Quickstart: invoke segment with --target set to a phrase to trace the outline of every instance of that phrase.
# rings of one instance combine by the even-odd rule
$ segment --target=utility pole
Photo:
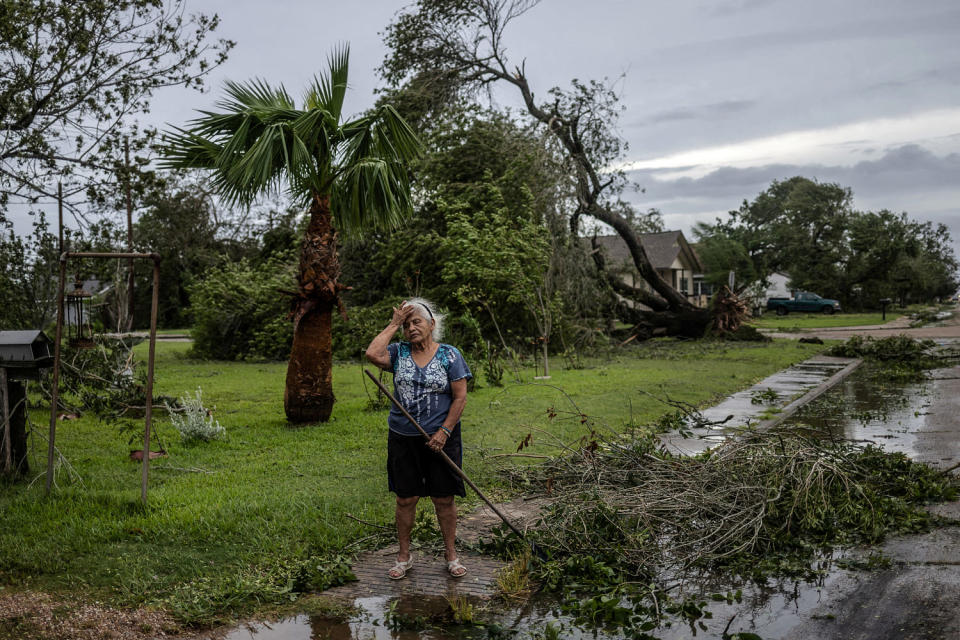
[[[132,217],[132,206],[131,187],[130,183],[131,177],[131,170],[129,154],[129,140],[126,136],[124,140],[125,164],[126,168],[125,177],[125,185],[127,224],[127,250],[130,254],[134,252],[133,240]],[[134,261],[131,257],[128,262],[128,287],[127,291],[128,299],[128,315],[126,321],[125,331],[129,331],[133,328],[135,304],[134,295]]]

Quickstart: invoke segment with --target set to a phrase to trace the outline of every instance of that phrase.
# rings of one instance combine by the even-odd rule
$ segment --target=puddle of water
[[[912,383],[872,382],[865,370],[854,374],[826,394],[818,401],[801,409],[798,414],[785,421],[784,426],[797,425],[808,425],[847,440],[872,442],[890,452],[901,452],[917,458],[917,434],[924,429],[927,412],[931,402],[931,386],[929,382]]]
[[[485,626],[424,626],[408,629],[387,626],[388,612],[393,601],[387,598],[360,598],[354,603],[365,611],[362,615],[347,621],[337,621],[320,617],[300,616],[268,625],[262,624],[232,632],[226,640],[477,640],[490,637],[508,637],[520,639],[540,638],[548,624],[560,629],[560,637],[576,640],[612,640],[624,637],[622,631],[580,628],[558,613],[556,601],[550,596],[538,595],[520,607],[496,610],[492,607],[479,614]],[[659,640],[680,640],[699,635],[708,638],[719,638],[723,632],[754,632],[765,638],[789,637],[789,630],[824,604],[824,597],[833,585],[849,579],[849,571],[835,570],[818,583],[787,580],[771,581],[764,585],[737,582],[723,583],[713,581],[699,585],[704,594],[743,590],[741,603],[711,602],[708,610],[712,617],[699,620],[707,629],[675,621],[650,633]],[[428,617],[442,613],[447,605],[442,598],[401,598],[393,608],[393,615]]]
[[[495,610],[490,604],[479,600],[472,601],[485,626],[452,625],[449,621],[449,605],[443,597],[404,596],[400,598],[374,597],[356,599],[354,604],[363,611],[360,615],[345,621],[316,616],[303,615],[273,623],[260,623],[235,630],[227,636],[226,640],[468,640],[495,637],[498,630],[510,630],[528,634],[558,621],[549,598],[537,597],[519,607],[500,607]],[[572,630],[565,638],[604,638],[591,631]]]

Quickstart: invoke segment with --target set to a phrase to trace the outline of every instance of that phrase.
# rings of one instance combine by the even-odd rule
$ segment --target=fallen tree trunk
[[[693,307],[688,309],[674,310],[669,309],[658,311],[633,308],[627,301],[619,300],[615,306],[615,312],[620,319],[633,325],[630,333],[634,340],[645,340],[656,337],[682,337],[694,339],[703,337],[712,322],[712,316],[709,310]]]

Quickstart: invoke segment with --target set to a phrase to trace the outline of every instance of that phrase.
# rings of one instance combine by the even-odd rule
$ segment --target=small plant
[[[487,349],[487,356],[483,364],[483,370],[484,376],[488,384],[492,386],[500,387],[504,386],[502,380],[504,372],[502,361],[497,349],[491,347]]]
[[[455,623],[465,625],[471,625],[475,623],[477,607],[464,596],[456,596],[454,597],[448,597],[447,601],[450,608],[452,619]]]
[[[498,573],[496,581],[499,592],[506,599],[525,599],[531,593],[530,568],[530,552],[528,547],[522,554],[515,556],[512,562]]]
[[[421,509],[416,512],[413,528],[411,532],[411,539],[415,542],[422,545],[428,545],[442,540],[442,535],[437,525],[436,520],[429,515],[426,511]]]
[[[560,640],[561,636],[561,628],[558,626],[554,626],[552,622],[548,622],[544,627],[542,636],[544,640]]]
[[[884,570],[890,568],[892,564],[891,558],[881,552],[872,552],[865,557],[840,558],[835,562],[836,566],[843,569],[854,570],[871,571]]]
[[[188,395],[180,398],[180,408],[175,408],[165,403],[173,425],[179,433],[183,443],[191,443],[200,441],[207,442],[225,437],[227,431],[214,418],[211,411],[202,405],[202,389],[198,387],[194,398]]]
[[[751,393],[751,403],[755,405],[764,404],[772,404],[778,400],[778,393],[773,389],[769,387],[763,390],[756,390]]]
[[[385,627],[391,631],[397,632],[404,631],[418,631],[426,629],[430,625],[430,620],[428,616],[420,615],[413,615],[399,611],[400,599],[395,599],[389,604],[384,616],[383,622]]]
[[[690,428],[690,420],[688,420],[688,414],[679,408],[678,410],[661,415],[655,422],[653,426],[657,433],[665,433],[676,432],[681,436],[685,438],[692,437],[693,433]]]

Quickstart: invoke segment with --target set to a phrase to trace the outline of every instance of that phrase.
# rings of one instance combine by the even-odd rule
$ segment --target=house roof
[[[38,329],[30,330],[14,330],[0,331],[0,345],[14,345],[31,344],[41,336],[47,342],[51,342],[49,338]]]
[[[679,230],[654,233],[639,234],[639,239],[654,269],[669,269],[677,258],[682,254],[694,272],[700,273],[705,269],[696,253]],[[633,264],[632,257],[626,244],[619,235],[596,236],[597,243],[603,248],[607,258],[614,268]]]

